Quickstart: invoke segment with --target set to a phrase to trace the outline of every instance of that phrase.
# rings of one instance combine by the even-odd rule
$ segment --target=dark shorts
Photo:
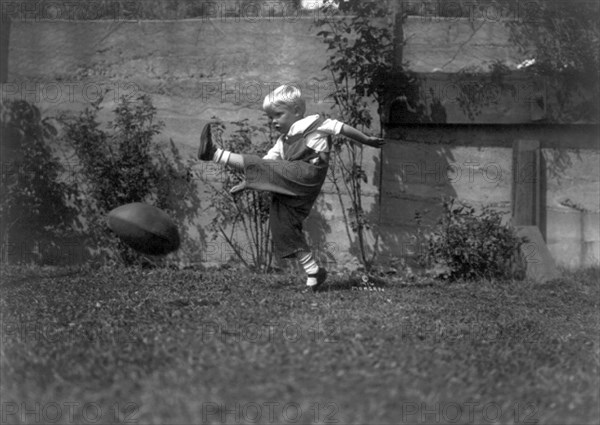
[[[328,164],[316,165],[301,161],[265,160],[257,156],[244,154],[245,174],[248,189],[273,192],[270,210],[270,227],[275,250],[282,258],[293,257],[297,253],[302,251],[306,252],[310,251],[303,232],[303,222],[308,216],[319,194],[327,174]]]

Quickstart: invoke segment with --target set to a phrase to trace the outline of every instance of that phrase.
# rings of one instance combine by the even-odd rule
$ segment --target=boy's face
[[[289,106],[291,107],[280,105],[271,105],[266,111],[267,115],[271,122],[274,128],[282,134],[286,134],[289,130],[292,125],[297,121],[302,118],[302,114],[300,114],[297,107]]]

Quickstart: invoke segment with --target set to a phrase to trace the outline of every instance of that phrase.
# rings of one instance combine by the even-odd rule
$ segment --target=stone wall
[[[62,110],[78,111],[102,90],[108,90],[103,103],[105,120],[119,96],[143,92],[151,94],[159,116],[166,124],[161,140],[173,139],[186,157],[194,157],[199,129],[215,115],[227,122],[246,118],[257,124],[264,118],[261,107],[263,97],[279,83],[293,83],[303,88],[310,112],[335,113],[327,96],[332,88],[331,76],[322,70],[328,51],[317,35],[314,16],[301,18],[238,19],[232,18],[173,21],[123,22],[32,21],[12,22],[10,38],[8,81],[3,87],[3,97],[27,99],[38,103],[46,115]],[[570,266],[599,264],[599,218],[600,166],[597,127],[556,131],[539,127],[524,130],[510,125],[516,105],[501,103],[488,117],[488,124],[501,114],[507,126],[469,128],[467,119],[454,109],[449,122],[463,122],[462,127],[425,126],[387,131],[388,142],[382,153],[367,147],[364,153],[368,180],[362,196],[372,222],[381,223],[383,260],[390,262],[413,253],[414,212],[429,209],[428,223],[435,221],[441,196],[455,196],[478,205],[490,204],[504,211],[510,211],[512,141],[519,137],[540,137],[546,162],[560,166],[547,168],[547,236],[549,247],[559,264]],[[484,69],[499,59],[512,68],[523,59],[509,43],[506,29],[501,22],[410,18],[405,29],[405,58],[416,72],[455,72],[469,66]],[[328,182],[306,226],[312,242],[340,266],[356,266],[355,245],[347,242],[352,233],[345,225],[339,198],[332,183]],[[188,260],[219,264],[231,254],[222,243],[218,250],[193,229],[202,248]],[[195,167],[203,203],[197,226],[204,229],[211,217],[203,179],[207,177],[207,168],[199,163]],[[382,171],[381,211],[379,207],[379,180]],[[350,200],[341,197],[346,209]],[[376,125],[372,133],[380,133]]]

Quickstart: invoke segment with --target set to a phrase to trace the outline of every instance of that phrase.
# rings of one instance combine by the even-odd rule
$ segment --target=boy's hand
[[[384,139],[378,137],[372,136],[367,136],[367,140],[363,143],[365,144],[372,147],[381,148],[386,143]]]

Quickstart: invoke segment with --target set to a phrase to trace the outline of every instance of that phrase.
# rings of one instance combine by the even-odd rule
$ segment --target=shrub
[[[64,115],[61,120],[64,124],[65,139],[74,150],[79,163],[76,176],[78,180],[83,201],[80,212],[86,221],[89,234],[101,251],[111,257],[115,250],[126,264],[139,260],[140,256],[110,234],[104,221],[106,213],[117,206],[134,202],[143,202],[156,206],[177,217],[180,226],[188,215],[197,211],[198,200],[188,167],[182,160],[178,150],[171,139],[169,155],[152,139],[161,132],[164,123],[155,121],[156,111],[149,96],[143,95],[133,100],[123,97],[114,111],[115,119],[108,124],[108,129],[103,128],[97,118],[102,98],[95,101],[77,116]]]
[[[526,240],[517,236],[510,226],[502,224],[502,218],[500,213],[485,206],[478,214],[472,206],[451,199],[443,201],[443,210],[442,215],[433,231],[426,234],[419,228],[419,235],[422,243],[418,255],[419,263],[438,275],[451,280],[463,279],[470,280],[485,278],[512,278],[518,275],[522,266],[520,247]],[[420,225],[421,217],[418,213],[416,222]]]
[[[2,239],[2,246],[5,251],[6,260],[12,262],[14,254],[8,252],[18,247],[16,261],[45,263],[65,260],[60,258],[52,258],[52,253],[59,252],[60,244],[66,239],[74,236],[78,204],[76,195],[77,187],[75,183],[64,179],[65,169],[51,148],[56,139],[57,129],[48,118],[43,118],[38,108],[24,100],[0,102],[3,157],[2,170],[0,215]]]

